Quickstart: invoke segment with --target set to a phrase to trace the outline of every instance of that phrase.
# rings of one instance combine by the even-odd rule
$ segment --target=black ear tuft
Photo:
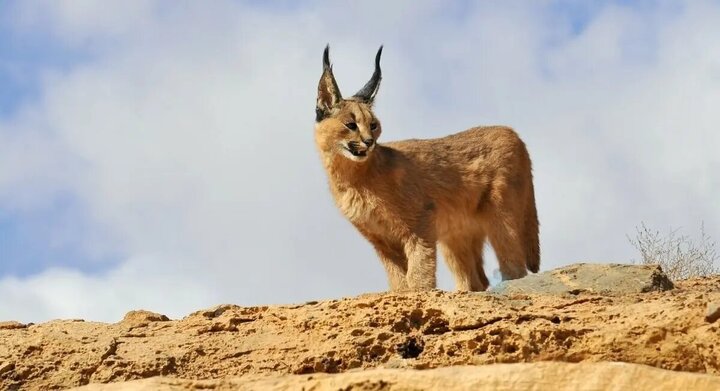
[[[342,96],[335,80],[329,58],[329,43],[325,48],[323,54],[323,72],[318,85],[318,92],[316,106],[316,121],[320,121],[328,116],[332,109],[338,105],[342,100]]]
[[[323,69],[330,69],[331,67],[329,57],[329,44],[327,44],[324,50],[323,57]]]
[[[375,69],[373,74],[371,78],[362,89],[355,94],[354,97],[364,102],[372,104],[373,101],[379,89],[380,82],[382,78],[380,64],[380,60],[383,48],[383,45],[381,45],[376,55],[375,60]]]

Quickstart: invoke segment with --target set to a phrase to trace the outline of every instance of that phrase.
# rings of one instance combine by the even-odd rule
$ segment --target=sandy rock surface
[[[531,363],[548,360],[574,363],[611,362],[636,363],[669,370],[720,375],[720,322],[714,317],[714,303],[720,303],[720,276],[677,282],[673,290],[626,294],[600,294],[583,290],[561,294],[513,294],[432,292],[399,294],[369,294],[358,297],[288,306],[241,307],[227,304],[191,314],[180,320],[171,320],[160,314],[144,311],[131,311],[118,323],[110,324],[72,320],[61,320],[32,325],[9,322],[0,323],[0,389],[54,389],[148,378],[158,376],[195,380],[228,379],[252,376],[335,373],[376,368],[403,370],[500,363]]]
[[[130,382],[106,384],[95,384],[78,388],[79,391],[173,391],[199,389],[247,391],[262,390],[284,391],[299,390],[327,391],[344,390],[386,391],[397,390],[442,390],[465,391],[487,390],[500,391],[600,391],[674,391],[681,390],[704,391],[716,391],[720,389],[720,377],[716,376],[668,371],[637,364],[617,363],[583,363],[577,364],[554,362],[541,363],[495,364],[480,366],[456,366],[425,370],[376,369],[338,374],[298,375],[258,378],[240,378],[217,380],[196,381],[158,377]]]

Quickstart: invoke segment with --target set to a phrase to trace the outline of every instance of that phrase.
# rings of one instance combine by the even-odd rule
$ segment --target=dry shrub
[[[659,264],[671,280],[678,280],[720,273],[720,268],[717,264],[718,256],[716,249],[716,243],[707,236],[704,229],[704,224],[701,224],[699,241],[695,242],[688,236],[679,233],[679,229],[672,230],[664,236],[657,230],[651,230],[642,222],[640,228],[636,227],[636,235],[634,239],[628,236],[628,240],[642,254],[639,262],[633,261],[633,263],[648,264]]]

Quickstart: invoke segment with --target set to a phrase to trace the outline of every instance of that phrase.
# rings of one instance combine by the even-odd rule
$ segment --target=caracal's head
[[[329,47],[325,48],[323,58],[323,71],[318,88],[315,134],[316,142],[322,153],[332,155],[339,155],[355,162],[365,162],[370,158],[377,144],[377,140],[381,133],[381,125],[372,110],[373,101],[378,91],[381,78],[381,72],[379,63],[382,51],[382,45],[377,53],[375,60],[375,69],[371,78],[362,89],[350,98],[343,99],[334,77],[329,59]]]

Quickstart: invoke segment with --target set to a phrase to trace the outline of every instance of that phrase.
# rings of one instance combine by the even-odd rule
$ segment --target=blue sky
[[[10,275],[24,276],[40,272],[47,267],[60,264],[92,270],[85,261],[85,255],[70,243],[59,243],[52,239],[52,232],[71,225],[82,224],[82,217],[75,211],[76,207],[72,195],[58,196],[47,199],[39,206],[27,209],[21,209],[0,202],[0,275]],[[71,50],[53,39],[49,32],[40,30],[33,32],[18,32],[12,24],[14,7],[18,5],[11,1],[0,3],[0,83],[3,87],[0,91],[0,120],[11,121],[21,113],[22,109],[37,103],[41,92],[41,79],[44,73],[50,71],[67,71],[80,64],[84,59],[80,51]]]
[[[81,224],[83,219],[82,215],[77,212],[77,204],[71,195],[59,195],[45,200],[44,204],[28,209],[17,208],[10,205],[0,205],[0,275],[8,275],[25,276],[40,272],[49,266],[58,265],[67,265],[71,267],[80,267],[90,273],[94,268],[86,262],[86,255],[79,251],[73,243],[61,242],[53,239],[53,232]],[[83,62],[83,57],[79,51],[66,48],[54,41],[50,35],[41,31],[34,33],[19,33],[10,25],[12,2],[5,2],[0,7],[0,51],[2,55],[0,63],[0,83],[4,86],[0,91],[0,119],[11,121],[21,113],[22,109],[37,103],[41,92],[41,79],[44,73],[49,71],[64,72]]]
[[[49,32],[41,29],[32,32],[28,31],[19,32],[13,25],[13,14],[18,2],[13,0],[0,3],[0,52],[2,56],[0,60],[0,82],[4,88],[0,92],[0,116],[5,118],[10,117],[23,105],[38,97],[39,92],[39,82],[43,72],[50,70],[61,71],[70,69],[87,59],[82,50],[73,50],[56,41]]]
[[[572,1],[524,2],[371,2],[361,3],[222,1],[203,7],[190,2],[139,1],[130,3],[13,1],[0,3],[0,207],[0,309],[0,317],[33,321],[72,316],[112,321],[128,310],[144,306],[175,316],[218,302],[261,304],[344,296],[385,289],[384,273],[370,248],[333,207],[312,141],[312,110],[322,48],[328,41],[341,90],[359,89],[372,71],[372,55],[380,43],[385,44],[383,80],[376,109],[388,138],[437,137],[478,124],[503,123],[516,127],[527,143],[534,161],[543,254],[543,270],[577,261],[626,262],[637,256],[626,238],[642,220],[659,229],[682,228],[693,235],[703,220],[709,236],[720,237],[720,210],[713,197],[720,189],[720,163],[712,147],[720,142],[717,132],[720,74],[718,2]],[[442,265],[439,271],[441,288],[452,289],[452,280]],[[167,298],[164,291],[181,287],[184,298]],[[96,294],[99,286],[123,294]],[[488,250],[488,275],[496,268]]]

